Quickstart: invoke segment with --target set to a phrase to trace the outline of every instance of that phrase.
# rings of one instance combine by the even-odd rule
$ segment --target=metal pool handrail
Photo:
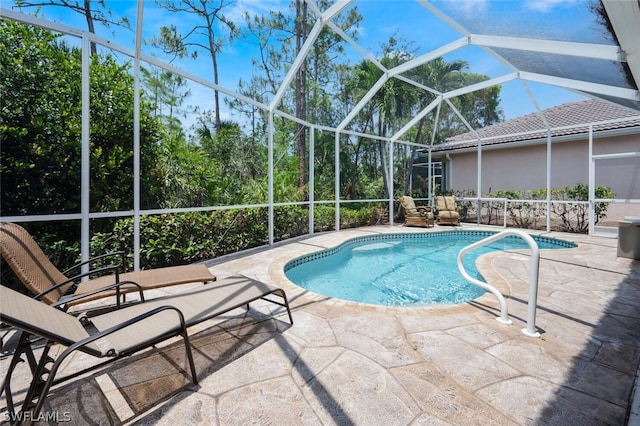
[[[458,268],[465,279],[471,283],[493,293],[500,303],[501,313],[497,320],[508,325],[512,323],[508,316],[506,302],[503,296],[496,288],[485,282],[480,281],[470,276],[464,268],[463,263],[464,255],[468,252],[475,249],[511,235],[519,236],[527,242],[532,251],[530,268],[529,291],[528,310],[527,327],[521,330],[527,337],[539,337],[540,333],[536,331],[535,322],[537,302],[538,281],[539,271],[539,248],[536,242],[531,236],[520,230],[509,229],[488,237],[465,247],[459,252],[457,260]]]

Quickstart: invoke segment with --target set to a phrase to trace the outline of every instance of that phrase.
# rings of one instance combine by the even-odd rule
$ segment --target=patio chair
[[[19,341],[7,371],[0,394],[4,391],[10,418],[25,418],[24,413],[16,416],[11,387],[11,377],[23,354],[27,357],[32,376],[32,380],[21,407],[21,413],[31,412],[27,417],[37,419],[51,387],[99,368],[118,359],[128,356],[176,336],[181,336],[185,345],[191,378],[195,385],[198,381],[187,329],[195,325],[241,307],[249,308],[249,303],[262,299],[286,308],[290,325],[293,321],[285,291],[243,276],[232,276],[208,285],[134,305],[92,317],[83,316],[77,317],[0,285],[0,321],[21,330]],[[87,357],[81,357],[83,364],[63,377],[55,378],[62,362],[77,350],[97,358],[109,358],[87,367]],[[30,342],[33,336],[44,338],[46,343],[37,361]],[[50,350],[55,343],[66,346],[66,350],[54,351]],[[281,297],[283,301],[273,300],[272,295]],[[64,364],[72,368],[72,362]],[[89,333],[90,328],[97,332]]]
[[[457,209],[457,205],[454,196],[436,196],[436,204],[438,223],[439,225],[444,224],[458,225],[460,221],[459,222],[460,215]]]
[[[405,226],[419,226],[426,227],[434,225],[434,215],[429,206],[422,206],[416,207],[413,197],[407,196],[402,196],[397,199],[404,211],[405,219]]]
[[[145,301],[143,291],[174,285],[199,282],[208,283],[216,279],[204,264],[195,264],[175,266],[132,272],[120,273],[120,269],[124,263],[124,256],[123,252],[105,254],[91,259],[64,271],[57,269],[44,253],[29,233],[22,227],[14,223],[2,222],[0,226],[0,253],[22,283],[26,287],[34,294],[35,298],[55,306],[70,306],[106,297],[116,296],[116,304],[118,308],[126,293],[138,292],[141,301]],[[81,272],[81,267],[86,264],[90,265],[116,257],[118,264],[98,267],[87,272]],[[83,277],[94,277],[86,281],[81,281]]]

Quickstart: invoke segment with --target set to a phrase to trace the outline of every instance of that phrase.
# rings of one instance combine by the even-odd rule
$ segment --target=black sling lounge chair
[[[48,393],[52,386],[101,367],[117,359],[128,356],[175,336],[182,336],[186,350],[190,373],[193,383],[197,385],[197,377],[187,331],[189,327],[240,307],[249,307],[249,303],[259,299],[266,300],[286,308],[290,323],[294,324],[286,295],[283,290],[243,276],[232,276],[209,285],[127,307],[90,318],[82,315],[77,317],[0,285],[0,321],[21,330],[21,335],[0,392],[6,392],[7,408],[10,418],[38,418]],[[21,408],[20,414],[16,415],[11,388],[11,376],[24,353],[32,372],[32,381]],[[62,362],[75,351],[80,351],[98,358],[110,359],[60,378],[55,377]],[[46,344],[38,362],[31,348],[31,336],[44,337]],[[55,360],[50,355],[50,348],[55,344],[60,344],[67,347]],[[91,334],[84,325],[90,325],[98,332]],[[272,300],[271,295],[280,296],[282,301]]]

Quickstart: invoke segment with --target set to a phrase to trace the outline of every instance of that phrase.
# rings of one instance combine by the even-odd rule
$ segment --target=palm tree
[[[393,78],[386,81],[382,87],[373,97],[363,111],[364,119],[362,133],[370,131],[379,136],[387,136],[392,131],[398,129],[398,124],[410,116],[412,109],[418,99],[418,89],[403,81]],[[365,60],[356,67],[355,80],[355,86],[356,92],[365,94],[382,76],[384,71],[371,62]],[[388,168],[386,142],[380,140],[378,144],[380,164],[382,172],[383,183],[386,196],[390,197],[392,193]],[[379,61],[386,69],[390,69],[410,59],[410,55],[393,52],[389,52]]]
[[[415,68],[411,71],[409,77],[417,82],[440,92],[445,92],[462,86],[464,79],[464,71],[468,66],[467,61],[457,60],[447,63],[443,58],[439,57],[438,58]],[[426,132],[426,117],[422,117],[418,123],[414,141],[416,143],[421,143],[430,132]],[[411,153],[409,166],[405,176],[405,181],[403,190],[403,194],[406,194],[409,188],[410,180],[413,170],[413,162],[417,148],[414,146]],[[434,93],[423,91],[419,97],[419,110],[423,109],[436,98]]]
[[[390,78],[373,97],[370,103],[363,111],[365,117],[362,132],[372,131],[379,136],[387,136],[390,132],[398,129],[402,123],[418,111],[426,107],[436,96],[432,93],[418,88],[399,79]],[[467,67],[467,63],[463,61],[455,61],[447,63],[441,57],[412,70],[407,76],[417,82],[439,91],[447,91],[454,87],[458,87],[463,79],[463,70]],[[369,61],[362,61],[356,68],[354,85],[357,92],[365,94],[382,76],[384,71]],[[388,170],[385,142],[380,141],[378,145],[381,169],[383,173],[383,182],[386,195],[390,197],[392,192]],[[386,69],[391,69],[411,59],[412,55],[405,53],[388,51],[380,62]],[[424,139],[426,118],[422,118],[419,122],[415,138],[416,144]],[[405,184],[404,193],[409,181],[407,177]]]

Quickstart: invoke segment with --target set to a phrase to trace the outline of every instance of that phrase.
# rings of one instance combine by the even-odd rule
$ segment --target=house
[[[616,203],[609,205],[608,219],[618,219],[625,215],[640,215],[640,205],[631,201],[640,201],[640,115],[632,110],[601,100],[589,99],[565,104],[507,121],[471,132],[449,138],[444,144],[433,146],[431,151],[432,162],[441,163],[442,174],[439,182],[442,188],[456,192],[471,191],[485,195],[490,192],[501,190],[535,190],[547,188],[547,172],[549,163],[549,180],[551,189],[573,186],[579,182],[588,183],[590,178],[590,163],[593,162],[595,185],[610,187],[616,195]],[[593,127],[591,154],[589,131],[590,122]],[[482,173],[478,174],[480,161]]]

